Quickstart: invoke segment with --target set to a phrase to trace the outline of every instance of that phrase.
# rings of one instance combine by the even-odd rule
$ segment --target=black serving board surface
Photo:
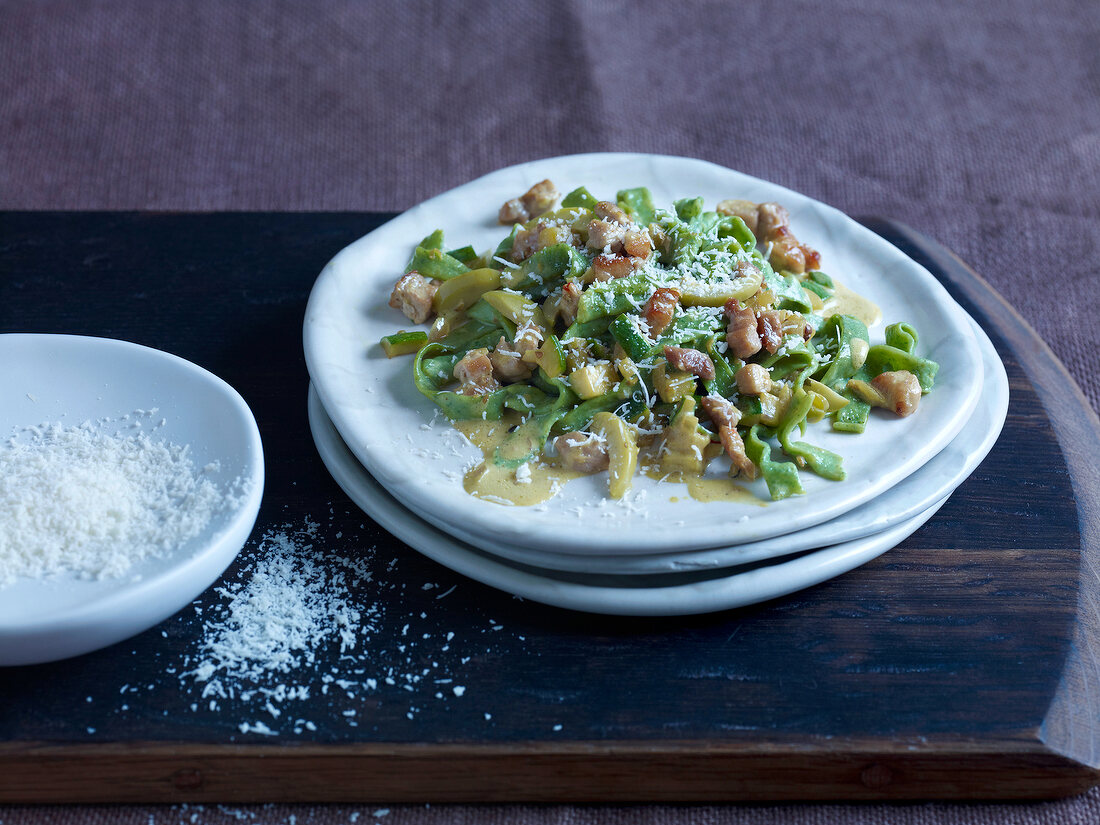
[[[178,615],[126,642],[73,660],[0,670],[0,801],[719,800],[878,798],[1037,798],[1077,793],[1097,782],[1100,687],[1095,655],[1098,428],[1096,418],[1050,352],[988,286],[941,247],[900,226],[876,220],[867,224],[926,265],[990,334],[1009,371],[1012,399],[1004,434],[987,459],[932,520],[891,552],[835,580],[766,604],[691,618],[614,618],[545,607],[475,583],[423,557],[377,527],[345,497],[320,463],[309,433],[301,330],[305,305],[316,275],[338,250],[392,216],[342,213],[4,213],[0,215],[0,332],[55,332],[120,338],[174,353],[216,373],[239,390],[255,414],[264,441],[267,475],[264,500],[252,539],[219,585],[244,583],[267,551],[262,536],[285,530],[321,564],[344,574],[351,606],[359,610],[357,647],[341,651],[331,637],[264,691],[226,680],[220,695],[192,672],[228,598],[215,586]]]

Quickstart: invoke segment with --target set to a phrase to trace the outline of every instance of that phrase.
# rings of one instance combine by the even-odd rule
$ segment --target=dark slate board
[[[571,612],[522,601],[454,574],[397,542],[358,511],[329,477],[313,448],[306,417],[306,373],[300,343],[305,302],[317,273],[334,253],[391,216],[372,214],[287,214],[5,213],[0,216],[0,332],[61,332],[121,338],[177,354],[219,375],[240,390],[257,418],[265,446],[268,483],[254,538],[279,525],[318,522],[314,545],[327,552],[363,552],[375,579],[353,589],[364,610],[377,610],[372,637],[350,660],[330,646],[298,682],[311,682],[310,699],[275,704],[285,714],[274,718],[254,699],[219,699],[217,711],[186,671],[202,640],[202,622],[223,600],[210,589],[191,608],[130,641],[70,661],[0,671],[0,801],[579,800],[1046,797],[1082,791],[1097,780],[1097,667],[1094,653],[1096,513],[1097,420],[1049,352],[984,283],[933,243],[886,221],[868,224],[929,267],[990,334],[1007,367],[1013,397],[1004,433],[989,457],[929,523],[887,555],[826,584],[761,605],[688,619],[625,619]],[[378,678],[376,687],[322,685],[333,671],[350,681]],[[252,542],[224,579],[234,581],[259,551]],[[242,733],[239,725],[259,720],[279,734]]]

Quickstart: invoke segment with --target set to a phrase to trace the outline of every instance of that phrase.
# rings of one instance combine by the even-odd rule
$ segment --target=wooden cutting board
[[[275,702],[268,712],[256,696],[203,696],[201,682],[188,675],[223,596],[208,590],[192,608],[128,642],[66,662],[0,670],[0,802],[557,801],[1000,798],[1043,798],[1077,793],[1097,783],[1100,758],[1100,685],[1097,644],[1100,425],[1082,395],[1046,346],[983,281],[942,248],[902,227],[878,220],[868,224],[928,267],[990,334],[1007,367],[1013,397],[1004,433],[990,456],[929,523],[890,553],[833,581],[767,604],[692,618],[626,619],[575,613],[522,601],[455,575],[389,537],[354,508],[328,475],[313,449],[306,418],[307,377],[299,343],[304,307],[314,277],[334,253],[390,216],[370,214],[227,214],[7,213],[0,216],[0,330],[91,334],[122,338],[176,353],[217,373],[239,389],[258,417],[269,476],[255,536],[281,525],[317,524],[312,542],[320,552],[357,555],[365,577],[350,589],[370,633],[354,651],[320,650],[316,661],[285,679],[309,687],[309,698]],[[252,546],[225,577],[239,582],[258,551]]]

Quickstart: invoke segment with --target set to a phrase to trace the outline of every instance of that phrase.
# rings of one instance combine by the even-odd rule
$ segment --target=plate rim
[[[323,465],[340,488],[375,522],[404,544],[456,573],[517,597],[561,608],[606,615],[635,616],[667,616],[698,615],[753,605],[812,587],[850,571],[891,550],[935,515],[946,499],[940,501],[915,517],[881,533],[813,551],[802,556],[745,572],[667,587],[623,587],[593,586],[533,574],[468,546],[417,517],[395,499],[374,510],[366,508],[356,494],[344,485],[349,482],[343,472],[362,474],[363,489],[373,484],[380,495],[392,500],[392,495],[358,462],[328,416],[318,393],[311,390],[307,403],[312,437]],[[720,591],[738,583],[778,576],[780,581],[790,572],[802,573],[802,578],[793,578],[750,596],[722,598]],[[346,453],[345,463],[335,472],[329,462],[335,458],[326,449],[337,449]],[[674,607],[658,605],[661,597],[682,598]],[[322,427],[327,431],[323,437],[317,433]]]

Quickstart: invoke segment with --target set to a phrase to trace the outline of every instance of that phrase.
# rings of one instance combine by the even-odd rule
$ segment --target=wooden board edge
[[[1040,732],[1041,740],[1055,751],[1093,768],[1100,767],[1100,419],[1062,362],[1022,316],[989,283],[946,247],[899,222],[878,218],[864,220],[866,226],[894,241],[898,238],[921,253],[993,323],[1010,347],[1040,396],[1063,452],[1078,506],[1081,547],[1081,587],[1078,597],[1078,616],[1069,657]]]
[[[113,803],[472,802],[743,802],[788,801],[1024,800],[1047,799],[1080,794],[1096,784],[1097,772],[1021,739],[996,750],[966,742],[903,744],[888,752],[855,742],[806,745],[716,746],[701,742],[639,743],[562,743],[548,748],[545,743],[498,745],[433,745],[263,746],[151,743],[87,745],[26,744],[0,748],[0,803],[25,804],[48,798],[57,803]]]

